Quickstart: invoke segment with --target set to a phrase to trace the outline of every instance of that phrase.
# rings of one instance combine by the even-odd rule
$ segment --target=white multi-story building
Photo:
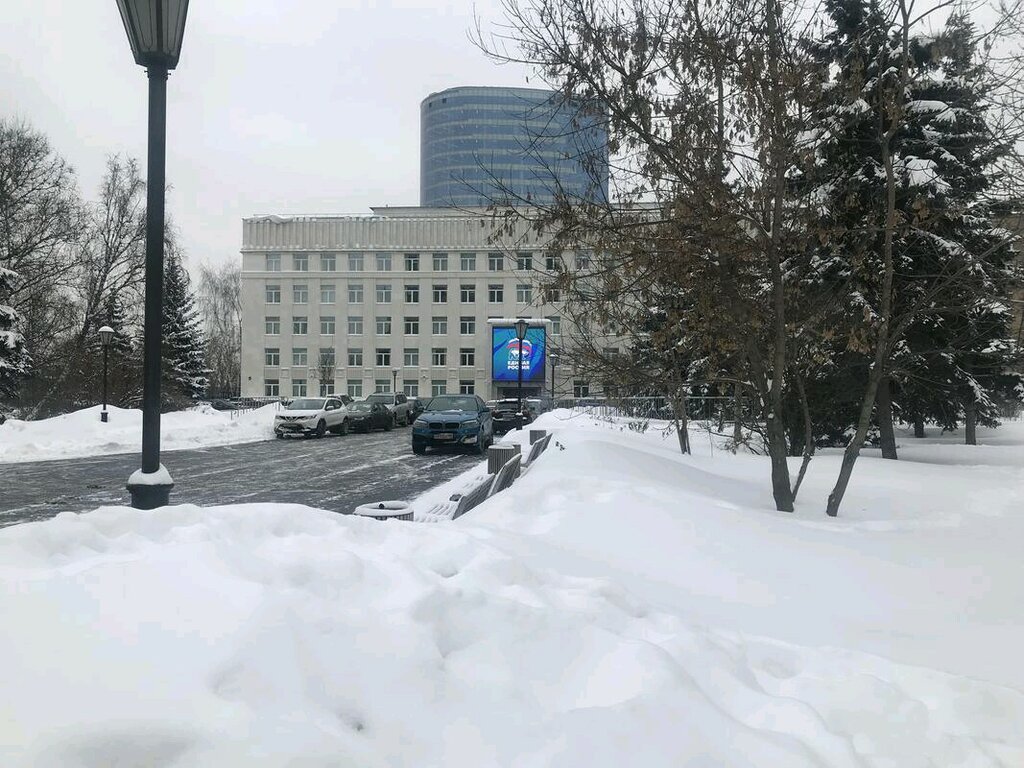
[[[562,261],[570,270],[586,257],[585,253],[550,254],[536,234],[525,228],[497,240],[492,217],[453,209],[407,208],[373,208],[373,215],[261,216],[243,219],[241,393],[245,396],[296,396],[345,392],[356,398],[397,388],[407,394],[425,397],[443,393],[475,393],[486,399],[514,395],[516,386],[493,382],[491,367],[491,319],[522,317],[546,321],[548,348],[558,348],[564,332],[558,292],[541,287]],[[572,382],[571,371],[556,369],[559,394],[579,393],[580,382]],[[551,391],[551,366],[546,366],[546,381],[524,384],[525,395]]]

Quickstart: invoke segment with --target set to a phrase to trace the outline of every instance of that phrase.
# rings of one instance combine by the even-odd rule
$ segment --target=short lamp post
[[[396,367],[392,369],[393,379],[393,387],[392,392],[397,394],[397,376],[399,371],[400,370]]]
[[[102,394],[102,401],[101,422],[108,423],[107,400],[108,402],[108,353],[115,332],[113,328],[105,325],[98,330],[98,333],[103,352],[103,371]]]
[[[529,323],[526,319],[518,318],[515,322],[514,326],[516,337],[518,341],[517,382],[517,428],[521,429],[523,425],[522,382],[523,352],[523,342],[526,337],[529,327]]]
[[[548,357],[551,367],[551,396],[552,402],[555,398],[556,372],[556,366],[560,359],[560,353],[553,349],[548,355]]]
[[[146,68],[149,82],[145,285],[144,318],[142,465],[127,481],[132,507],[139,509],[153,509],[167,504],[174,480],[160,462],[161,317],[164,250],[165,159],[166,143],[166,83],[169,71],[176,67],[180,54],[189,0],[116,0],[136,63]]]

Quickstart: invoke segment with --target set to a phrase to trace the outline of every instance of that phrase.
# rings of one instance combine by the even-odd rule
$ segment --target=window
[[[517,252],[516,258],[517,270],[527,271],[532,269],[532,255],[527,252]]]
[[[460,301],[463,303],[475,303],[475,285],[464,284],[460,286]]]
[[[320,289],[320,302],[323,304],[331,304],[335,303],[336,295],[335,284],[331,283],[329,284],[321,284]]]
[[[583,270],[589,267],[591,259],[589,251],[577,251],[575,258],[575,268],[578,270]]]
[[[362,316],[349,316],[347,319],[347,333],[350,335],[361,335],[363,332],[363,320]]]
[[[362,272],[364,269],[364,258],[362,253],[352,253],[348,255],[348,270],[351,272]]]
[[[375,364],[378,366],[391,366],[391,350],[388,348],[377,348],[376,351]]]
[[[391,381],[388,379],[376,379],[374,383],[375,385],[375,393],[389,393],[391,390]]]
[[[279,379],[265,379],[264,384],[264,395],[268,397],[280,397],[280,386]]]
[[[308,254],[293,254],[293,270],[297,272],[309,272],[309,261]]]
[[[606,358],[617,358],[620,354],[620,349],[617,347],[605,347],[603,351]]]
[[[281,255],[276,253],[265,255],[265,270],[269,272],[280,272],[282,266]]]
[[[418,383],[416,380],[408,379],[403,379],[403,393],[408,397],[418,397]]]
[[[419,350],[416,348],[405,348],[403,352],[403,365],[409,367],[419,366]]]
[[[460,394],[466,395],[470,395],[475,394],[475,386],[474,381],[470,380],[459,380],[459,390]]]
[[[305,335],[308,331],[308,317],[304,316],[293,316],[293,335]]]
[[[460,253],[460,269],[463,271],[476,271],[476,253]]]
[[[334,395],[335,391],[335,384],[333,380],[321,380],[319,390],[319,395],[325,397]]]
[[[392,268],[392,257],[390,253],[376,253],[376,265],[377,271],[389,272]]]
[[[280,334],[280,316],[265,316],[265,334],[270,335],[276,335]]]
[[[561,335],[561,318],[558,316],[549,316],[547,319],[551,321],[550,329],[553,336]]]
[[[376,319],[376,333],[379,335],[390,335],[392,331],[392,318],[389,316],[378,316]]]
[[[360,282],[350,282],[348,285],[348,300],[350,304],[359,304],[363,303],[363,284]]]
[[[438,396],[446,394],[446,382],[443,380],[431,380],[431,396]]]
[[[448,253],[432,253],[433,271],[437,272],[446,271],[448,270]]]
[[[406,317],[404,320],[404,335],[419,335],[419,317]]]
[[[308,356],[306,348],[294,348],[292,356],[292,366],[297,367],[308,367]]]
[[[349,348],[347,354],[348,367],[361,367],[363,364],[363,352],[361,348]]]
[[[410,272],[418,272],[420,269],[420,255],[417,253],[406,253],[404,257],[405,265],[405,271]]]
[[[281,301],[281,290],[280,285],[266,285],[265,290],[265,300],[267,304],[279,304]]]
[[[556,287],[549,287],[544,290],[545,300],[548,303],[560,302],[560,289]]]
[[[265,366],[280,366],[280,348],[265,348]]]
[[[432,335],[447,335],[447,317],[435,317],[432,318]]]
[[[576,398],[584,398],[589,396],[589,383],[583,380],[574,379],[573,382],[573,396]]]
[[[499,284],[488,284],[488,301],[491,303],[502,303],[504,299],[503,285]]]
[[[336,331],[336,322],[334,316],[322,316],[320,320],[320,335],[334,335]]]
[[[392,293],[392,286],[389,284],[378,284],[376,287],[376,302],[384,304],[391,303]]]
[[[448,288],[446,284],[434,284],[432,290],[432,299],[434,303],[447,303],[447,298]]]
[[[498,252],[490,252],[488,255],[488,270],[494,272],[503,271],[504,265],[504,257],[502,253]]]
[[[303,379],[292,379],[292,397],[305,397],[307,394],[307,388],[306,379],[302,378]]]
[[[532,287],[527,284],[517,284],[516,289],[516,299],[519,304],[530,304],[532,301]]]
[[[320,254],[320,267],[321,271],[330,272],[336,271],[336,255],[332,253],[330,254]]]
[[[404,290],[405,298],[405,302],[410,304],[419,303],[419,299],[420,293],[418,285],[406,285]]]
[[[460,319],[460,334],[465,335],[471,335],[475,334],[475,318],[471,316],[462,316]]]
[[[361,398],[363,394],[363,388],[362,381],[349,379],[347,382],[347,394],[353,398]]]
[[[305,284],[295,284],[293,287],[293,304],[308,304],[308,286]]]
[[[545,269],[550,272],[558,271],[561,267],[561,258],[556,254],[548,253],[545,257]]]
[[[431,355],[431,364],[434,366],[445,366],[447,361],[447,352],[446,348],[432,348]]]
[[[320,348],[319,350],[317,366],[321,368],[333,368],[336,362],[335,351],[333,348]]]
[[[472,348],[460,348],[460,358],[459,362],[460,366],[470,367],[475,365],[475,350]]]

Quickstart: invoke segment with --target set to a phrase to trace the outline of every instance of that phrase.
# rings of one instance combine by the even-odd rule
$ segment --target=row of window
[[[309,395],[309,384],[307,379],[291,379],[291,397],[305,397]],[[364,397],[364,381],[350,378],[346,383],[347,394],[354,398]],[[264,396],[275,397],[282,396],[280,380],[269,378],[264,380]],[[402,384],[404,394],[410,397],[420,397],[419,381],[411,379],[403,379]],[[573,380],[573,394],[575,398],[589,397],[590,391],[588,382],[581,380]],[[434,378],[431,382],[430,396],[447,395],[448,381]],[[318,385],[319,395],[324,397],[336,394],[336,382],[332,380],[319,380]],[[392,379],[374,379],[373,386],[375,393],[390,393],[392,389]],[[458,380],[459,394],[475,394],[475,382],[471,380]]]
[[[361,304],[364,300],[364,285],[360,282],[349,282],[347,286],[348,300],[349,304]],[[292,289],[292,304],[309,304],[309,286],[305,284],[293,284]],[[375,288],[376,304],[388,304],[392,302],[393,286],[389,284],[377,284]],[[436,304],[448,304],[449,288],[447,284],[434,284],[431,291],[432,302]],[[267,284],[265,288],[265,300],[267,304],[280,304],[282,300],[282,290],[280,284]],[[531,304],[533,300],[533,286],[519,283],[516,287],[516,302],[523,304]],[[470,284],[462,284],[459,288],[459,298],[461,303],[476,303],[477,286]],[[333,304],[336,300],[336,284],[320,284],[320,304]],[[504,286],[500,284],[489,284],[487,289],[488,303],[504,303]],[[406,303],[415,304],[420,302],[420,285],[405,285],[404,290],[404,299]],[[550,303],[560,301],[560,290],[548,287],[544,292],[546,302]]]
[[[323,370],[333,369],[336,364],[336,354],[334,348],[320,348],[317,355],[313,360],[313,365]],[[308,367],[310,363],[310,354],[308,348],[292,348],[291,365],[295,367]],[[476,350],[472,348],[460,348],[458,358],[460,367],[471,367],[476,365]],[[347,366],[352,367],[360,367],[364,365],[364,354],[362,348],[348,348],[347,353]],[[265,354],[264,365],[272,367],[281,366],[281,355],[280,348],[268,347],[263,350]],[[444,347],[431,348],[431,366],[447,366],[448,349]],[[392,350],[388,348],[375,348],[375,366],[392,366]],[[403,366],[420,366],[420,350],[416,348],[405,348],[403,352]]]
[[[364,331],[364,318],[360,316],[347,316],[347,336],[362,335]],[[309,316],[292,316],[292,335],[307,335],[309,331]],[[476,318],[472,316],[460,316],[459,321],[459,334],[464,335],[474,335],[477,330]],[[391,335],[393,324],[391,316],[376,316],[375,321],[376,335]],[[431,320],[431,335],[448,335],[448,317],[434,316]],[[281,316],[265,316],[265,335],[281,335]],[[319,320],[320,328],[320,335],[335,335],[337,324],[334,316],[321,316]],[[404,317],[403,322],[403,334],[408,335],[418,335],[420,331],[420,317]],[[551,322],[551,335],[561,335],[560,317],[548,317]]]
[[[346,256],[349,273],[366,271],[367,254],[349,252]],[[383,252],[373,254],[376,271],[385,272],[393,271],[395,260],[392,253]],[[295,253],[291,255],[291,270],[298,272],[309,272],[311,254]],[[487,270],[493,272],[504,271],[506,255],[499,252],[489,252],[487,256]],[[431,254],[431,263],[434,272],[449,272],[449,253],[439,252]],[[477,252],[459,253],[459,267],[461,271],[477,271]],[[530,252],[519,252],[514,256],[515,270],[533,270],[534,257]],[[338,255],[331,253],[319,254],[319,270],[326,272],[337,271]],[[421,253],[404,253],[403,258],[405,272],[421,272]],[[265,257],[265,271],[276,272],[282,270],[282,253],[267,253]],[[548,254],[543,257],[545,270],[556,271],[563,268],[562,256],[555,254]],[[578,271],[589,266],[590,256],[588,252],[578,252],[575,256],[575,266]]]

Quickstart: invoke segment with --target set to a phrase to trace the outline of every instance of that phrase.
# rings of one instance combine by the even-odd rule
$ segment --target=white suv
[[[339,434],[347,434],[350,425],[347,404],[351,399],[346,395],[315,398],[295,398],[274,417],[274,431],[276,437],[281,438],[288,434],[314,435],[321,438],[329,430]]]

